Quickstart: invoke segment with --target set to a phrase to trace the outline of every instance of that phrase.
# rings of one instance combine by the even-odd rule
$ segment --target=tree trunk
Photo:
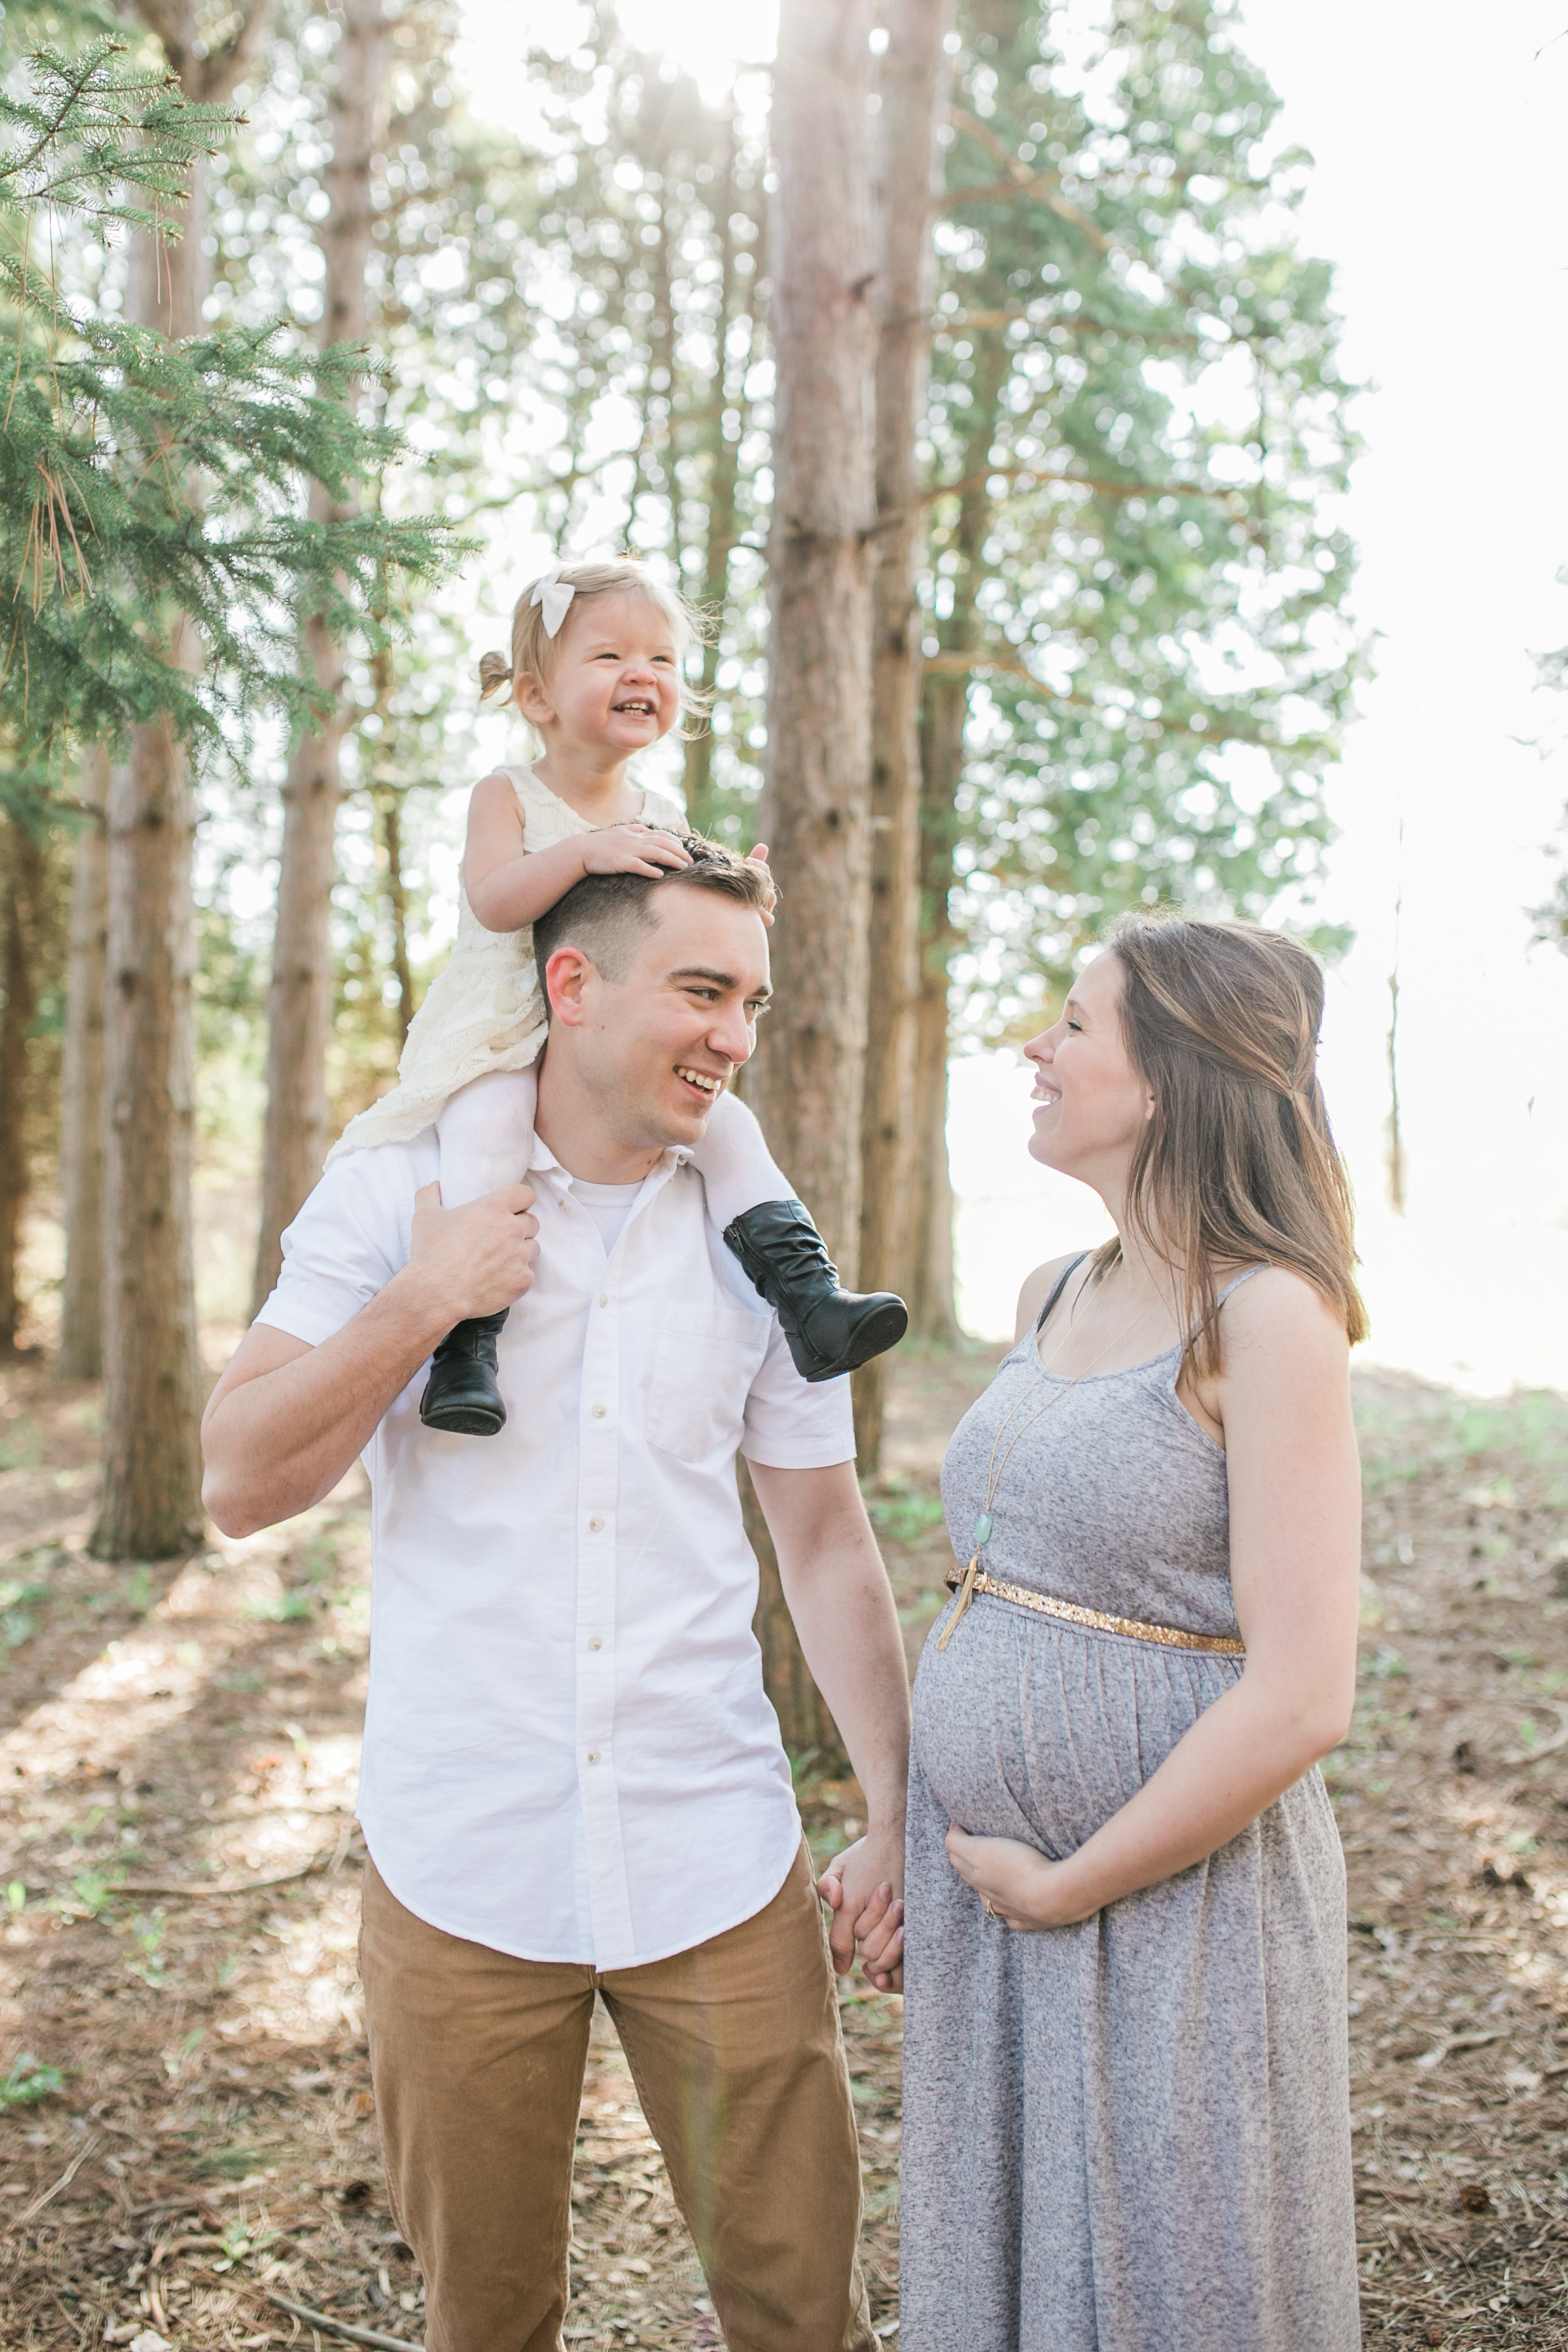
[[[953,798],[962,764],[967,681],[939,675],[926,681],[921,729],[922,787],[921,791],[919,984],[915,1018],[914,1138],[906,1281],[913,1332],[927,1341],[950,1345],[959,1335],[954,1299],[953,1201],[947,1153],[948,964],[956,936],[947,908],[953,879]]]
[[[965,764],[971,659],[977,644],[976,591],[981,575],[979,555],[990,520],[990,503],[983,479],[977,478],[962,497],[951,544],[957,556],[951,614],[936,626],[941,652],[925,677],[920,720],[919,975],[915,1052],[915,1162],[909,1229],[907,1276],[912,1329],[925,1339],[946,1345],[960,1336],[954,1297],[953,1203],[946,1143],[949,963],[959,936],[949,913],[958,826],[956,801]],[[960,461],[960,478],[979,476],[994,436],[1004,362],[995,341],[988,341],[974,388],[971,418]]]
[[[744,427],[745,395],[738,394],[734,405],[742,413],[733,437],[725,432],[728,365],[727,341],[737,284],[736,241],[729,223],[736,207],[734,126],[731,121],[712,205],[718,230],[719,265],[715,373],[707,398],[712,412],[706,429],[709,462],[706,491],[702,605],[712,620],[711,633],[703,648],[702,688],[706,698],[713,694],[721,656],[721,640],[728,603],[728,570],[737,538],[737,496],[740,437]],[[712,780],[713,735],[704,723],[685,745],[684,792],[688,821],[695,833],[708,834],[716,818]],[[754,272],[746,280],[748,290],[756,287]]]
[[[401,795],[395,788],[388,787],[382,793],[380,807],[383,847],[386,862],[386,882],[392,932],[392,961],[399,990],[398,1013],[400,1051],[407,1040],[416,1009],[408,947],[407,892],[403,874],[401,833]]]
[[[95,748],[84,756],[79,795],[89,814],[74,842],[67,992],[67,1017],[61,1078],[60,1183],[66,1250],[57,1376],[70,1380],[96,1380],[102,1372],[102,1262],[104,1068],[104,997],[107,939],[107,866],[104,816],[110,777],[108,754]]]
[[[200,1397],[190,1216],[193,1071],[193,995],[194,952],[191,891],[192,809],[185,756],[165,720],[135,729],[130,761],[111,780],[107,820],[108,975],[106,989],[103,1326],[106,1433],[98,1520],[89,1547],[98,1557],[168,1557],[200,1535],[198,1416]],[[180,240],[167,246],[139,236],[132,248],[129,313],[141,325],[173,340],[196,332],[208,280],[206,176],[198,164],[185,205],[173,208]],[[267,0],[251,0],[230,40],[212,48],[198,38],[195,0],[139,0],[139,11],[191,100],[219,103],[234,89],[259,44]],[[198,667],[202,650],[188,620],[157,615],[178,658]]]
[[[45,875],[45,846],[37,835],[13,818],[4,823],[4,891],[0,900],[0,987],[5,992],[0,1012],[0,1354],[14,1350],[21,1318],[17,1265],[30,1174],[26,1092],[27,1044],[38,1008],[37,951]]]
[[[915,446],[925,405],[934,271],[930,201],[941,177],[937,126],[946,79],[943,41],[952,18],[952,0],[892,0],[882,72],[878,131],[879,330],[875,385],[875,485],[877,517],[873,583],[873,680],[872,853],[866,1073],[862,1130],[862,1188],[859,1279],[862,1289],[894,1287],[900,1276],[912,1175],[918,916],[920,616],[915,586],[922,533]],[[876,1357],[854,1376],[857,1455],[863,1475],[879,1465],[888,1359]]]
[[[784,0],[771,119],[778,179],[770,222],[776,393],[767,773],[760,824],[787,891],[772,941],[775,1005],[747,1098],[851,1284],[858,1257],[869,876],[871,607],[868,539],[873,515],[872,432],[874,341],[869,131],[871,0]],[[770,1695],[791,1752],[823,1749],[824,1710],[764,1556],[764,1598],[758,1620]]]
[[[104,1285],[105,1440],[99,1517],[89,1549],[99,1558],[163,1558],[187,1549],[201,1534],[198,1424],[201,1399],[190,1234],[190,1184],[193,1141],[193,933],[190,884],[193,819],[184,761],[168,725],[137,728],[131,764],[113,772],[107,804],[108,893]]]
[[[258,1312],[276,1282],[281,1260],[280,1236],[316,1181],[330,1139],[325,1070],[332,1013],[331,892],[336,877],[335,824],[341,793],[340,745],[351,714],[343,695],[346,663],[321,614],[314,612],[302,624],[301,662],[333,701],[330,715],[293,750],[284,790],[284,820],[268,1004],[268,1035],[261,1213],[251,1311]],[[362,343],[369,334],[368,268],[373,233],[370,179],[388,43],[382,0],[345,0],[329,110],[332,159],[322,174],[329,208],[316,231],[324,263],[324,297],[318,344]],[[333,504],[322,485],[314,485],[309,511],[318,521],[340,520],[352,509]]]
[[[773,940],[775,1001],[749,1099],[850,1284],[858,1262],[869,890],[872,428],[874,337],[868,122],[871,0],[786,0],[781,17],[772,124],[778,178],[770,226],[776,380],[767,778],[760,820],[787,893]]]

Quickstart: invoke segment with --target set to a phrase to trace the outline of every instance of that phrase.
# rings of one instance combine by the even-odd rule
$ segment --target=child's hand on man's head
[[[634,873],[659,879],[665,871],[692,864],[690,854],[673,834],[635,822],[595,830],[583,837],[584,872],[590,874]]]

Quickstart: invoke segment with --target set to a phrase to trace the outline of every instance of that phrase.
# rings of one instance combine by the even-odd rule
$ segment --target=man
[[[847,1381],[806,1385],[767,1309],[708,1223],[700,1177],[685,1164],[720,1088],[749,1055],[768,990],[764,874],[716,846],[694,843],[695,863],[662,877],[588,877],[535,928],[551,1025],[540,1074],[532,1180],[447,1213],[439,1204],[434,1133],[337,1162],[287,1233],[280,1285],[215,1388],[205,1419],[208,1507],[226,1533],[250,1533],[320,1500],[362,1451],[372,1480],[375,1549],[371,1662],[360,1811],[369,1852],[361,1949],[372,2067],[394,2216],[424,2270],[428,2352],[556,2352],[566,2303],[570,2169],[591,2006],[603,1994],[698,2248],[731,2352],[873,2352],[857,2263],[858,2157],[826,1940],[751,1624],[757,1572],[741,1528],[734,1455],[746,1453],[807,1658],[842,1732],[868,1801],[869,1829],[832,1888],[834,1964],[851,1965],[855,1927],[900,1886],[909,1697],[894,1608],[856,1486]],[[484,1445],[422,1427],[416,1407],[426,1358],[452,1323],[519,1302],[500,1340],[507,1427]]]

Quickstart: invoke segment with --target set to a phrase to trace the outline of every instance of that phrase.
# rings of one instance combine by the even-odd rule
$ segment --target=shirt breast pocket
[[[647,1415],[647,1438],[653,1446],[687,1464],[703,1465],[715,1455],[732,1455],[738,1447],[749,1390],[767,1351],[771,1328],[769,1319],[740,1310],[670,1303],[661,1312]]]

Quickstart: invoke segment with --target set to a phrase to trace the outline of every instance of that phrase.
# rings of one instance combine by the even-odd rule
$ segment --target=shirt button
[[[601,1530],[604,1525],[602,1518],[597,1517],[590,1518],[589,1525],[591,1531],[598,1532]]]
[[[595,1418],[604,1418],[606,1408],[601,1404],[596,1403],[591,1409],[591,1416]]]
[[[596,1749],[589,1751],[587,1760],[591,1766],[596,1766],[600,1760],[600,1751]]]
[[[601,1293],[598,1298],[598,1305],[601,1307],[605,1307],[609,1304],[608,1294]]]
[[[596,1652],[600,1651],[602,1645],[601,1637],[596,1634],[589,1638],[588,1646],[591,1651]]]

